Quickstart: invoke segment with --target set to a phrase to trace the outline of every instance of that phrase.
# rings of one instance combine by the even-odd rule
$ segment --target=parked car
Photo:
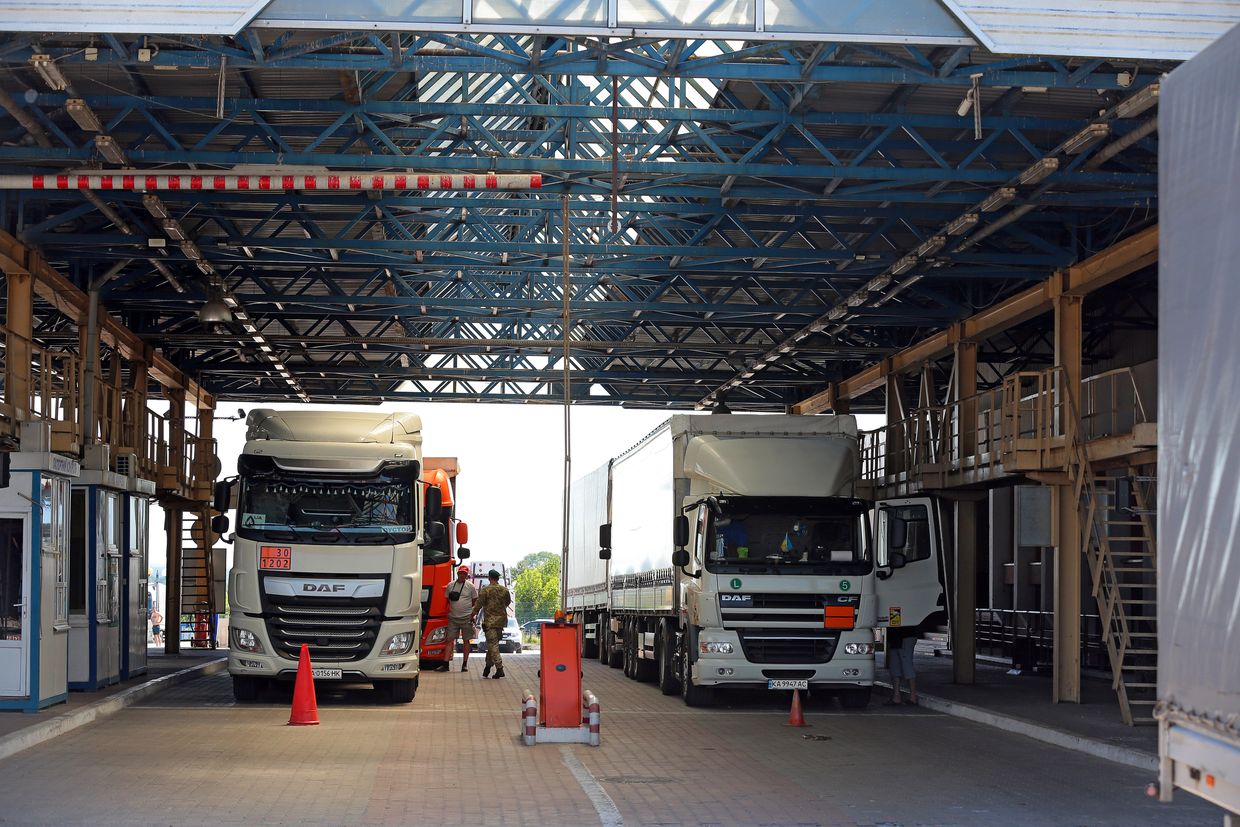
[[[549,624],[555,621],[551,618],[542,618],[529,621],[521,625],[521,630],[526,634],[536,636],[540,636],[541,632],[541,626],[545,623]]]
[[[514,617],[508,617],[499,646],[501,653],[522,653],[521,630]],[[479,624],[477,637],[472,641],[472,650],[477,653],[485,653],[486,647],[485,637]],[[456,644],[456,652],[464,651],[459,637]]]

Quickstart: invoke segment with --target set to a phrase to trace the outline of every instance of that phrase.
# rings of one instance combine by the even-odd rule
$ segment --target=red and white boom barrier
[[[321,173],[273,174],[204,174],[200,171],[164,171],[152,173],[118,171],[111,173],[92,173],[0,175],[0,190],[113,190],[136,191],[269,191],[304,190],[347,191],[412,191],[525,190],[542,188],[542,174],[426,174],[420,173],[398,174]]]

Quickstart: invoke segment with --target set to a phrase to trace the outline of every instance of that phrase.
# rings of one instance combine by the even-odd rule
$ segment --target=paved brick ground
[[[845,713],[821,698],[808,703],[809,730],[786,729],[786,700],[756,693],[737,698],[726,708],[694,711],[605,667],[587,663],[585,685],[597,692],[603,707],[603,747],[522,745],[517,737],[521,691],[536,688],[537,654],[505,655],[509,678],[483,681],[474,661],[470,673],[426,673],[417,699],[410,706],[379,706],[367,690],[319,693],[321,727],[287,728],[288,694],[243,707],[232,704],[227,677],[208,677],[163,694],[149,702],[0,762],[0,824],[177,825],[283,824],[584,825],[886,825],[1211,825],[1221,823],[1219,811],[1187,799],[1163,806],[1144,798],[1142,773],[923,710],[889,710],[878,705],[863,713]]]

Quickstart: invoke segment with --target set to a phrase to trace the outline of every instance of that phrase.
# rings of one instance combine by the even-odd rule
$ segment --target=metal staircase
[[[211,511],[208,505],[176,512],[176,516],[180,523],[180,641],[195,649],[215,649],[214,616],[221,609],[215,605],[212,545],[213,534],[210,528]]]
[[[1152,713],[1157,688],[1156,559],[1154,522],[1155,478],[1133,467],[1118,473],[1096,474],[1088,459],[1075,411],[1071,411],[1068,424],[1068,472],[1081,512],[1081,547],[1085,552],[1092,579],[1092,593],[1097,602],[1105,644],[1123,720],[1128,725],[1154,724]]]

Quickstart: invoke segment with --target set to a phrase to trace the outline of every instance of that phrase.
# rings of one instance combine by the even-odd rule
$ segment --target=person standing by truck
[[[473,621],[479,592],[469,579],[470,566],[462,565],[458,567],[456,580],[447,585],[448,612],[447,647],[449,657],[459,635],[463,637],[463,659],[461,671],[467,671],[468,658],[471,651],[471,642],[476,633]]]
[[[492,568],[488,573],[489,584],[480,591],[478,599],[478,609],[483,617],[483,628],[487,646],[486,663],[483,673],[484,678],[488,677],[492,669],[495,669],[494,679],[504,678],[504,671],[499,646],[507,619],[507,610],[512,601],[510,591],[499,582],[500,574],[498,570]]]

